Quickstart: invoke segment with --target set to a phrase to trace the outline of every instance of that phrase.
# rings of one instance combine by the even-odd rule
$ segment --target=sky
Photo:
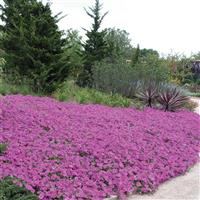
[[[136,47],[138,43],[141,48],[151,48],[156,50],[165,55],[169,53],[183,53],[187,55],[200,51],[200,16],[199,12],[200,4],[200,0],[100,0],[103,5],[102,13],[109,11],[108,15],[104,19],[102,26],[102,28],[113,27],[123,29],[130,33],[130,37],[132,40],[132,45]],[[68,16],[59,22],[60,29],[65,30],[71,28],[79,30],[81,35],[84,35],[83,27],[87,29],[91,28],[91,18],[85,13],[84,8],[94,5],[94,0],[50,0],[52,3],[51,7],[54,15],[61,11]],[[44,3],[49,0],[43,0]],[[0,0],[1,4],[3,0]]]

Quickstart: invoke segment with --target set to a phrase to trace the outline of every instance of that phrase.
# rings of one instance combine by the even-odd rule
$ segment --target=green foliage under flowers
[[[18,185],[14,184],[15,181],[19,182],[20,181],[16,179],[11,177],[7,177],[2,180],[0,180],[0,200],[39,200],[39,198],[34,194],[29,191],[24,187],[16,186]]]
[[[115,107],[125,107],[134,106],[138,108],[139,108],[143,107],[139,100],[133,100],[120,96],[122,95],[116,94],[109,94],[98,91],[94,89],[85,88],[81,88],[73,83],[75,82],[73,81],[66,81],[61,88],[56,91],[53,95],[54,97],[60,101],[68,101],[75,102],[83,104],[91,103],[96,104],[101,104],[110,106]]]
[[[4,153],[5,152],[7,148],[7,144],[3,143],[0,143],[0,155]]]

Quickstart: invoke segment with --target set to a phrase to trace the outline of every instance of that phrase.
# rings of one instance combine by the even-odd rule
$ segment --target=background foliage
[[[82,72],[84,60],[84,52],[82,38],[77,30],[69,29],[66,33],[66,39],[64,47],[63,59],[64,59],[68,58],[69,74],[69,76],[74,78],[75,80],[81,72]]]
[[[20,84],[23,82],[28,82],[35,91],[41,90],[48,93],[52,91],[66,78],[68,71],[66,59],[61,56],[63,52],[62,47],[65,41],[61,38],[62,32],[58,30],[57,21],[59,16],[53,17],[49,4],[43,5],[43,3],[35,0],[29,1],[18,0],[14,1],[4,1],[5,5],[1,7],[1,20],[6,24],[1,27],[5,36],[1,40],[1,48],[4,50],[6,63],[2,70],[6,75],[7,80],[16,84]]]
[[[87,14],[93,21],[91,30],[86,30],[85,28],[87,39],[84,45],[83,45],[85,50],[84,53],[84,66],[83,71],[80,75],[77,82],[79,86],[86,86],[91,87],[93,81],[92,78],[92,68],[94,64],[96,61],[100,61],[106,57],[108,53],[107,49],[107,45],[105,40],[105,36],[106,34],[105,30],[101,31],[100,27],[104,18],[107,14],[107,12],[102,15],[101,14],[102,4],[100,4],[99,0],[95,0],[95,4],[93,7],[89,7],[89,11],[85,9],[85,10]]]
[[[159,86],[167,83],[182,86],[194,93],[198,94],[200,82],[199,78],[200,72],[194,68],[194,63],[200,58],[199,54],[188,57],[176,54],[165,57],[161,57],[156,50],[137,47],[133,47],[129,34],[126,30],[121,30],[117,28],[107,28],[102,30],[101,26],[104,19],[108,12],[101,14],[102,6],[99,0],[95,0],[94,6],[85,10],[87,15],[93,20],[90,30],[86,30],[86,41],[84,42],[78,31],[70,29],[65,32],[66,34],[58,29],[57,22],[59,21],[60,13],[53,17],[49,4],[44,4],[36,0],[28,1],[19,0],[13,1],[8,0],[1,8],[2,13],[1,18],[4,23],[1,27],[0,38],[0,44],[1,94],[20,93],[26,94],[31,93],[46,93],[51,94],[55,91],[60,91],[62,97],[63,93],[61,89],[64,81],[70,78],[81,87],[92,87],[91,94],[95,89],[108,94],[118,94],[130,98],[135,98],[139,92],[151,83],[155,84]]]

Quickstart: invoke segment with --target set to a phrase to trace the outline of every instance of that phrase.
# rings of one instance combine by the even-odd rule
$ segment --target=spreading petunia
[[[175,113],[149,109],[141,111],[131,108],[113,108],[97,105],[80,105],[72,103],[64,103],[58,102],[52,98],[15,95],[0,97],[0,143],[7,145],[6,151],[0,155],[0,177],[1,179],[7,176],[12,176],[22,180],[27,189],[37,194],[40,200],[49,200],[57,198],[68,200],[84,199],[93,200],[100,200],[113,195],[118,195],[123,199],[129,192],[144,193],[155,191],[160,184],[167,180],[185,173],[186,171],[198,161],[200,148],[200,129],[199,124],[200,118],[197,114],[184,110]]]

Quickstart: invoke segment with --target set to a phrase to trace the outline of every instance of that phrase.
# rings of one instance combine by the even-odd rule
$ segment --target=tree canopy
[[[106,29],[105,30],[106,34],[105,36],[105,40],[107,44],[108,48],[108,56],[113,60],[117,59],[122,58],[126,60],[126,59],[130,59],[132,52],[133,48],[131,44],[131,39],[129,38],[129,34],[127,31],[119,29],[113,28],[108,28]]]
[[[84,61],[85,59],[83,72],[79,77],[78,84],[82,86],[88,86],[90,87],[92,83],[92,66],[93,66],[95,62],[100,61],[106,57],[108,53],[107,48],[107,44],[105,40],[106,31],[104,30],[100,30],[102,22],[104,18],[107,14],[109,12],[107,12],[102,15],[101,14],[102,4],[100,4],[99,0],[95,0],[95,4],[93,7],[89,7],[89,10],[85,9],[86,12],[88,16],[92,18],[93,21],[92,26],[90,30],[85,29],[86,33],[87,39],[84,45],[84,51],[85,49],[84,56]]]
[[[50,92],[54,90],[57,84],[58,84],[64,80],[68,74],[68,68],[66,65],[67,62],[62,58],[64,40],[61,38],[63,34],[57,27],[58,15],[53,18],[49,3],[43,5],[43,3],[36,0],[31,0],[27,1],[21,0],[4,0],[5,6],[1,5],[1,20],[5,23],[1,28],[5,35],[4,39],[1,42],[1,48],[6,52],[6,64],[4,69],[3,69],[7,76],[12,75],[12,80],[15,76],[15,82],[27,78],[32,81],[31,85],[35,90],[39,90],[39,88],[46,92]]]

